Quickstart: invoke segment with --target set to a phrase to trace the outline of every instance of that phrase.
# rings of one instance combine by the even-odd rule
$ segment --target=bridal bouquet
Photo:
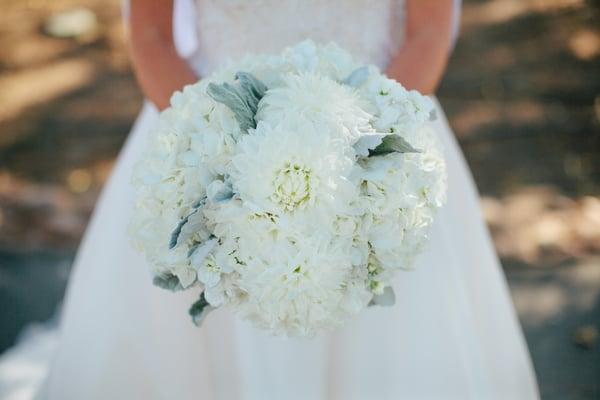
[[[391,282],[398,270],[409,269],[426,242],[428,229],[445,197],[445,165],[430,122],[435,116],[432,101],[417,92],[409,91],[380,73],[375,66],[359,66],[347,52],[332,44],[321,46],[307,40],[276,55],[249,56],[172,95],[171,107],[162,112],[146,152],[135,168],[136,208],[131,225],[132,242],[148,257],[156,285],[173,291],[200,287],[201,293],[189,312],[197,325],[210,309],[225,306],[262,328],[277,334],[304,336],[338,325],[370,305],[389,305],[395,302]]]

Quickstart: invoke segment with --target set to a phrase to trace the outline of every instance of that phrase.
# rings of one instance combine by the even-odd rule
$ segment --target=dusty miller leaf
[[[169,249],[172,249],[178,246],[178,245],[182,240],[181,234],[184,227],[190,220],[195,214],[199,212],[206,202],[206,198],[204,198],[195,203],[192,207],[193,211],[180,220],[180,221],[174,230],[172,231],[169,243]]]
[[[221,84],[209,83],[207,90],[208,95],[216,101],[225,105],[234,113],[236,120],[243,131],[247,131],[252,128],[256,128],[255,116],[258,108],[258,104],[267,90],[267,86],[249,73],[241,72],[236,73],[236,81],[233,85],[226,82]]]
[[[268,89],[266,85],[251,74],[244,72],[239,72],[235,75],[240,84],[241,90],[246,98],[250,100],[248,103],[251,108],[254,112],[256,114],[258,107],[259,102],[265,94]]]
[[[207,189],[207,196],[208,200],[212,203],[221,203],[230,200],[234,197],[234,194],[231,182],[227,179],[223,184],[214,186],[211,184]]]
[[[401,153],[420,153],[421,151],[416,149],[400,136],[395,134],[384,136],[380,145],[369,151],[369,156],[376,156],[385,155],[396,152]]]
[[[358,157],[368,157],[370,151],[378,146],[382,141],[383,137],[387,136],[387,134],[374,133],[366,135],[361,137],[355,142],[353,146],[356,153]]]
[[[165,273],[158,275],[153,278],[153,284],[156,286],[166,290],[175,291],[183,290],[183,287],[180,282],[178,276],[168,273]]]
[[[193,322],[196,326],[200,326],[202,322],[208,313],[214,309],[208,302],[205,297],[204,292],[200,294],[200,299],[193,303],[189,310],[189,314],[191,317]]]

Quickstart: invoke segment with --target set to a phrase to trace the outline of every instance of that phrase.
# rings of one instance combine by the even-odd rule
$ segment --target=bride
[[[307,37],[322,42],[334,41],[363,61],[375,64],[409,88],[433,94],[445,67],[457,22],[458,5],[450,0],[197,0],[159,1],[131,0],[128,9],[132,56],[139,83],[148,98],[98,204],[75,263],[60,327],[60,340],[46,379],[37,396],[42,399],[423,399],[538,399],[537,387],[530,359],[499,265],[480,214],[476,190],[456,142],[439,106],[437,128],[445,149],[448,168],[448,200],[432,230],[429,248],[420,258],[415,271],[399,274],[394,285],[398,303],[394,307],[369,309],[339,330],[310,339],[289,339],[273,337],[220,310],[210,315],[201,329],[195,328],[184,311],[195,299],[186,292],[172,294],[154,287],[142,257],[130,247],[126,231],[132,207],[133,192],[129,182],[132,168],[157,117],[157,110],[167,107],[172,93],[212,71],[229,58],[236,58],[247,52],[276,52]]]

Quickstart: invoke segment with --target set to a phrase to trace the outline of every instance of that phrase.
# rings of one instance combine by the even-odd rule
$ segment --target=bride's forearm
[[[144,0],[131,0],[130,15],[130,27],[131,55],[136,77],[146,97],[156,105],[161,110],[168,107],[170,98],[173,93],[188,84],[195,82],[197,78],[193,71],[185,61],[178,56],[174,45],[172,31],[173,2],[165,0],[149,2]]]
[[[450,52],[453,17],[453,2],[449,0],[408,0],[406,4],[407,10],[405,39],[402,46],[392,59],[386,72],[388,76],[397,80],[409,89],[415,89],[425,94],[432,94],[438,86],[445,69]]]
[[[419,91],[424,94],[430,94],[434,93],[440,81],[445,69],[447,61],[448,53],[446,49],[430,49],[424,50],[424,46],[439,46],[432,42],[432,39],[424,35],[407,42],[393,59],[388,67],[387,74],[389,77],[395,79],[408,89],[414,89]]]
[[[169,106],[170,98],[175,91],[180,90],[186,85],[196,82],[197,78],[187,63],[179,58],[173,47],[160,44],[155,44],[145,47],[132,45],[132,56],[135,73],[138,82],[145,96],[161,110]]]

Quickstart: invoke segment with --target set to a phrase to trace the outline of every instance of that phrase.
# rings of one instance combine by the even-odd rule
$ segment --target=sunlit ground
[[[600,71],[600,6],[598,1],[571,0],[465,0],[462,33],[439,94],[480,189],[483,209],[502,260],[530,347],[545,399],[591,399],[599,397],[600,357],[598,334],[600,319]],[[117,0],[0,0],[0,223],[0,350],[12,344],[18,331],[30,320],[44,321],[52,315],[63,292],[69,267],[94,203],[142,101],[130,70]],[[80,6],[76,23],[55,17]]]

